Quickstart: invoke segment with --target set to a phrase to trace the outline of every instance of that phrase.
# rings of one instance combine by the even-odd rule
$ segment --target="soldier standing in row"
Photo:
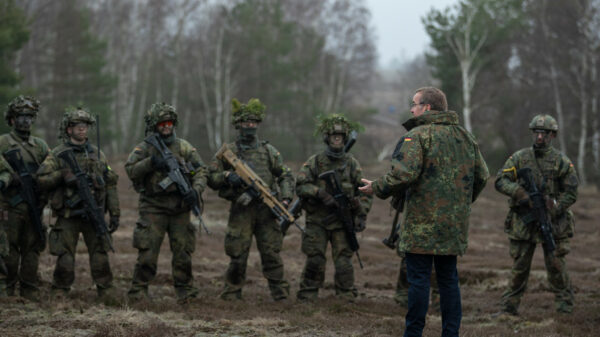
[[[329,190],[324,180],[319,179],[319,175],[327,171],[335,171],[338,175],[344,193],[351,202],[352,213],[354,217],[355,232],[362,232],[366,226],[366,217],[372,203],[372,196],[359,192],[358,188],[362,178],[362,170],[359,163],[353,155],[344,151],[344,147],[348,139],[350,132],[359,129],[358,123],[353,123],[341,114],[333,114],[326,117],[322,117],[316,131],[322,138],[327,147],[324,151],[312,156],[304,163],[297,176],[296,189],[297,195],[303,199],[306,212],[306,230],[302,238],[302,252],[307,256],[297,297],[300,300],[310,300],[318,298],[318,290],[323,287],[325,272],[327,244],[331,243],[333,260],[335,268],[335,286],[336,296],[352,300],[359,295],[354,285],[354,276],[352,258],[354,253],[351,249],[347,240],[342,221],[336,214],[335,208],[340,207],[332,195],[333,191]]]
[[[219,196],[231,202],[227,232],[225,238],[225,250],[230,259],[229,267],[226,272],[224,289],[220,296],[223,300],[242,299],[242,290],[246,277],[247,261],[252,240],[252,235],[256,237],[257,247],[260,253],[263,273],[268,282],[271,295],[274,300],[282,300],[289,296],[289,284],[284,278],[284,268],[280,253],[283,237],[281,230],[268,207],[250,193],[240,178],[225,161],[214,158],[209,167],[209,187],[219,191]],[[232,99],[232,122],[239,133],[236,141],[224,145],[250,166],[272,191],[277,191],[277,197],[286,207],[293,197],[293,176],[289,168],[283,164],[282,156],[269,142],[259,140],[257,133],[258,124],[265,118],[265,106],[257,99],[250,99],[247,104],[242,104],[236,99]]]
[[[35,227],[28,211],[28,206],[21,196],[20,191],[22,187],[20,178],[4,157],[0,155],[0,260],[0,264],[4,263],[7,273],[0,266],[0,296],[7,295],[14,296],[17,282],[20,282],[20,296],[35,301],[39,300],[38,275],[39,255],[46,247],[46,228],[42,227],[44,233],[39,233]],[[6,155],[7,150],[18,150],[25,166],[29,172],[34,178],[40,165],[48,154],[49,149],[45,141],[31,135],[31,127],[35,120],[39,111],[39,103],[35,98],[27,96],[18,96],[10,102],[5,113],[5,119],[8,125],[13,129],[10,133],[0,136],[0,154]],[[43,208],[46,201],[44,197],[38,197],[37,214]]]
[[[193,285],[192,264],[191,255],[195,249],[196,240],[195,236],[196,230],[190,220],[191,205],[197,205],[202,210],[201,195],[206,186],[206,168],[196,149],[187,141],[175,136],[175,130],[178,120],[177,112],[173,106],[163,103],[157,103],[152,105],[145,118],[147,136],[156,133],[176,158],[192,186],[187,195],[182,195],[173,181],[165,185],[169,168],[166,161],[157,148],[147,142],[139,143],[130,155],[125,166],[126,171],[139,195],[139,216],[133,235],[133,246],[138,249],[138,256],[134,271],[132,284],[127,296],[132,301],[148,298],[148,286],[157,274],[157,262],[162,242],[166,233],[168,233],[172,256],[172,275],[177,299],[181,303],[197,296],[199,290]]]
[[[76,247],[81,232],[88,250],[92,280],[96,285],[98,297],[106,302],[114,302],[113,279],[107,252],[110,248],[110,241],[105,237],[99,236],[87,217],[82,200],[78,192],[80,181],[64,160],[58,157],[64,151],[73,151],[77,163],[83,172],[96,202],[103,214],[108,210],[111,219],[107,229],[111,233],[118,229],[120,212],[117,188],[118,175],[110,168],[104,155],[98,148],[90,143],[87,136],[90,126],[95,125],[95,120],[87,109],[79,107],[75,108],[70,107],[65,110],[60,126],[59,135],[63,142],[48,155],[38,171],[39,186],[48,192],[53,215],[58,217],[49,234],[49,250],[52,255],[57,256],[52,285],[52,291],[54,296],[64,296],[69,292],[75,277],[75,261]]]
[[[546,209],[552,224],[552,233],[556,246],[553,252],[544,251],[544,260],[551,289],[555,294],[555,308],[558,313],[571,313],[573,309],[574,295],[566,267],[565,257],[570,251],[569,238],[573,236],[574,224],[573,213],[568,209],[577,199],[578,179],[573,165],[567,157],[550,145],[558,131],[558,125],[555,119],[548,115],[536,115],[530,123],[529,128],[533,133],[533,146],[518,151],[511,156],[497,175],[495,186],[499,192],[511,197],[509,201],[510,209],[505,222],[505,228],[510,240],[510,255],[513,259],[512,277],[508,288],[502,297],[503,311],[517,316],[520,300],[526,289],[532,260],[536,246],[543,241],[539,224],[532,219],[531,201],[527,192],[523,186],[523,180],[518,177],[519,169],[531,168],[536,186],[544,196]]]

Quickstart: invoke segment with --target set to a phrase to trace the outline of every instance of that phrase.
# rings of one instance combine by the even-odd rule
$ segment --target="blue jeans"
[[[462,316],[461,301],[457,269],[456,267],[457,257],[450,255],[427,255],[406,253],[407,277],[409,285],[408,298],[408,311],[406,315],[406,329],[403,337],[423,336],[422,335],[429,304],[430,280],[432,269],[432,265],[435,265],[436,273],[440,296],[440,306],[442,317],[442,337],[458,336]]]

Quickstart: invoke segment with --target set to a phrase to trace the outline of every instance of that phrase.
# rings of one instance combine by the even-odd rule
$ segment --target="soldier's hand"
[[[291,200],[289,199],[284,199],[283,198],[282,203],[286,208],[289,206]]]
[[[523,187],[519,187],[515,192],[513,195],[513,198],[519,206],[526,206],[531,207],[533,206],[528,194]]]
[[[361,232],[365,230],[366,228],[366,217],[364,216],[358,216],[355,220],[355,229],[354,227],[355,232]]]
[[[198,196],[196,191],[192,189],[187,193],[187,194],[183,196],[183,200],[185,204],[192,206],[194,205],[198,205]]]
[[[161,157],[156,155],[152,155],[151,160],[152,167],[157,170],[164,170],[168,167],[167,166],[166,160]]]
[[[226,179],[228,184],[233,187],[236,188],[242,186],[243,182],[241,178],[238,174],[234,172],[231,172],[227,175]]]
[[[550,213],[551,217],[555,217],[557,216],[559,211],[558,206],[558,204],[555,199],[548,196],[544,196],[547,211]]]
[[[119,217],[117,216],[111,216],[110,219],[109,223],[108,228],[109,233],[113,233],[118,229],[119,225]]]
[[[64,181],[67,186],[72,186],[70,187],[76,186],[78,185],[78,181],[77,178],[73,172],[69,169],[64,169],[62,172],[62,176]]]
[[[15,172],[14,171],[11,175],[11,180],[10,185],[17,187],[21,186],[21,180],[19,175]]]
[[[317,197],[321,200],[324,205],[328,207],[333,207],[335,208],[339,207],[339,206],[331,194],[327,193],[324,189],[319,189],[317,193]]]

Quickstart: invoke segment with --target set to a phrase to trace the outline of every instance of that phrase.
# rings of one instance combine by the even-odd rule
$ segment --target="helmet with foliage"
[[[5,120],[8,125],[12,126],[11,118],[15,118],[19,115],[30,115],[36,118],[38,113],[40,104],[38,100],[33,97],[29,96],[24,96],[20,95],[15,98],[9,103],[4,115]]]
[[[158,124],[165,121],[173,121],[173,125],[177,125],[178,115],[174,107],[163,102],[153,104],[147,112],[144,119],[146,126],[145,134],[155,132],[156,126]]]
[[[95,118],[90,113],[89,109],[81,106],[74,107],[69,105],[65,110],[59,129],[59,138],[62,138],[64,140],[68,140],[69,136],[67,132],[67,127],[75,125],[79,123],[85,123],[89,125],[94,125],[96,122]]]
[[[232,106],[232,124],[236,125],[237,124],[246,121],[253,120],[251,121],[261,122],[265,117],[265,111],[266,107],[260,100],[256,98],[252,98],[245,104],[241,103],[235,98],[231,100]]]
[[[320,115],[317,117],[318,121],[317,126],[315,131],[315,135],[321,135],[325,136],[333,134],[343,134],[346,138],[351,131],[362,131],[364,128],[359,124],[361,123],[351,121],[342,114],[330,114],[328,115]]]
[[[557,132],[558,130],[558,124],[556,120],[552,116],[544,114],[541,114],[534,117],[531,121],[529,125],[529,129],[534,130],[545,130]]]

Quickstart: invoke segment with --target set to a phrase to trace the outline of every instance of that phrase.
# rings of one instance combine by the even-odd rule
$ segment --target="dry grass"
[[[244,302],[225,302],[216,298],[223,284],[222,277],[229,261],[222,248],[228,205],[210,191],[207,195],[205,219],[214,235],[199,235],[193,260],[195,284],[200,290],[199,298],[184,306],[176,304],[170,273],[170,253],[168,243],[164,243],[159,261],[158,276],[149,289],[154,301],[129,307],[125,302],[115,308],[97,304],[89,270],[87,252],[81,242],[76,260],[76,284],[68,299],[59,302],[47,298],[55,258],[44,252],[41,259],[40,271],[45,297],[40,305],[17,298],[4,299],[0,307],[0,336],[240,336],[397,336],[402,334],[405,311],[394,303],[393,296],[400,259],[380,242],[387,235],[392,218],[387,201],[376,200],[370,216],[368,229],[359,236],[365,270],[355,269],[360,298],[353,304],[335,298],[332,283],[334,266],[328,261],[325,288],[315,303],[296,303],[293,299],[275,303],[270,300],[266,282],[262,276],[256,247],[252,247],[249,260],[247,285],[244,289]],[[536,251],[528,291],[523,299],[520,317],[491,317],[499,310],[498,301],[508,281],[511,263],[508,253],[508,240],[502,229],[506,208],[506,200],[494,191],[491,183],[474,206],[471,222],[469,251],[458,261],[463,301],[463,318],[461,332],[462,336],[593,336],[600,323],[600,296],[598,281],[600,275],[598,219],[600,215],[600,195],[593,191],[583,191],[574,209],[577,218],[576,233],[567,262],[576,293],[576,306],[573,315],[559,315],[553,311],[553,296],[548,289],[541,250]],[[137,197],[123,174],[120,187],[123,210],[122,227],[114,237],[117,254],[111,254],[115,285],[124,299],[130,283],[137,252],[131,247],[132,228],[137,216],[136,207]],[[300,234],[293,226],[285,239],[282,254],[285,264],[286,276],[295,294],[305,258],[300,250]],[[441,335],[441,318],[436,310],[430,310],[424,336],[437,336]],[[375,176],[383,171],[381,167],[367,169],[367,176]]]

